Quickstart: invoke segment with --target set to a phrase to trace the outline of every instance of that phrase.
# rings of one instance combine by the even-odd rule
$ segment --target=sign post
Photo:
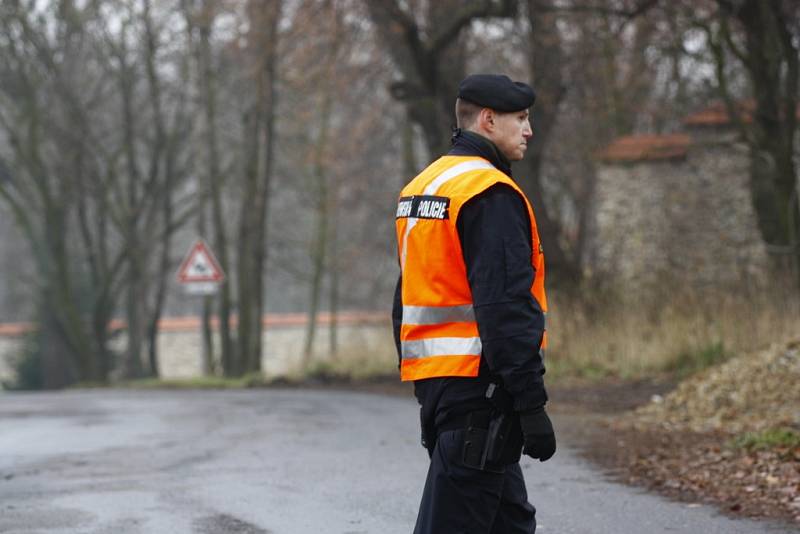
[[[190,295],[215,295],[219,286],[225,279],[225,275],[217,260],[207,245],[202,239],[198,239],[189,250],[181,264],[177,274],[177,280]]]

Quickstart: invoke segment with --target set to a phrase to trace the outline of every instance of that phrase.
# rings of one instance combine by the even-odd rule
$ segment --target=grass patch
[[[592,294],[592,289],[576,292],[577,296],[567,297],[554,290],[548,314],[549,345],[546,363],[549,379],[576,378],[599,381],[611,377],[626,380],[653,378],[679,379],[729,359],[795,336],[800,329],[800,295],[776,282],[774,288],[746,294],[740,291],[722,291],[686,292],[658,297],[640,292],[621,292],[621,297],[609,292]]]
[[[185,378],[170,378],[166,379],[150,378],[124,381],[114,385],[118,387],[142,389],[238,389],[260,387],[287,382],[286,378],[269,379],[260,373],[251,373],[240,377],[230,377],[208,376]]]
[[[690,375],[723,362],[729,358],[731,354],[725,348],[723,342],[715,342],[694,350],[684,350],[680,352],[672,359],[668,360],[664,370],[675,375],[680,378],[684,378]]]
[[[110,386],[135,389],[241,389],[288,385],[301,385],[305,383],[335,383],[368,382],[387,380],[400,380],[395,366],[391,371],[379,366],[353,366],[348,363],[338,365],[334,362],[324,361],[314,363],[304,372],[284,376],[268,377],[257,372],[240,377],[227,377],[213,376],[182,378],[149,378],[123,381]],[[84,384],[75,386],[80,388],[93,387],[110,387],[108,384]]]
[[[785,448],[792,449],[800,447],[800,433],[790,428],[774,428],[765,430],[761,432],[749,432],[736,437],[730,441],[729,446],[736,449],[745,449],[750,451],[759,450],[765,450],[779,448]]]
[[[392,377],[399,381],[396,356],[391,359],[381,358],[368,358],[360,356],[345,358],[337,358],[313,362],[298,378],[325,382],[346,381],[367,381]]]
[[[617,371],[611,366],[599,362],[586,359],[578,361],[571,359],[564,360],[548,355],[545,361],[546,371],[546,382],[562,380],[578,379],[590,382],[598,382],[606,379],[619,377]]]

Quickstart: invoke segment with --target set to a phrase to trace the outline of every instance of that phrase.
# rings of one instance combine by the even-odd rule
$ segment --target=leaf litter
[[[786,343],[776,344],[757,352],[740,356],[690,377],[666,396],[654,395],[649,403],[607,421],[617,434],[617,463],[625,467],[628,482],[645,485],[681,499],[710,501],[736,514],[779,518],[800,523],[800,339]]]

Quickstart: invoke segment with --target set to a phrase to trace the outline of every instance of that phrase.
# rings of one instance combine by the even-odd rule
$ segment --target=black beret
[[[510,112],[519,111],[530,108],[534,104],[536,96],[532,88],[525,83],[512,81],[508,76],[488,74],[474,74],[466,77],[459,85],[458,98],[468,101],[480,106],[489,108],[502,112]]]

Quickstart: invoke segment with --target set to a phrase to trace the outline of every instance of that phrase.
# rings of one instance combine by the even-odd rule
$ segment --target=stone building
[[[766,276],[769,263],[766,247],[761,237],[749,191],[749,152],[721,107],[713,107],[685,118],[683,132],[666,135],[634,135],[617,139],[598,154],[599,161],[588,268],[589,275],[629,286],[661,287],[669,291],[680,290],[675,284],[691,289],[756,284]]]

